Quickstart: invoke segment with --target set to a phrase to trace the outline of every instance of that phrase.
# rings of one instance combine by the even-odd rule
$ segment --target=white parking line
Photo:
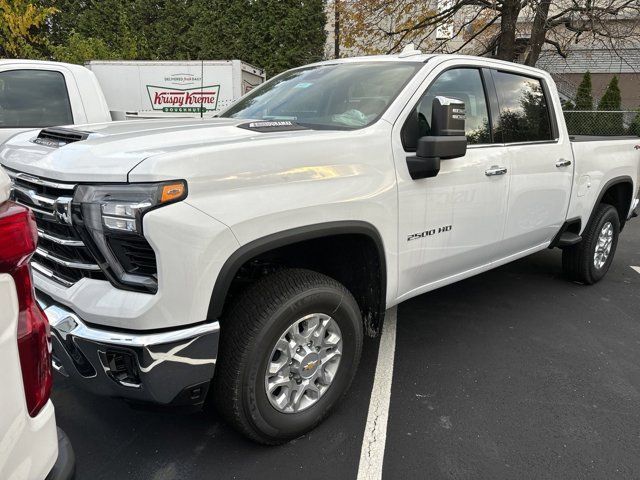
[[[631,266],[632,269],[636,271],[636,272],[640,274],[640,267],[636,266]]]
[[[382,473],[386,440],[388,414],[390,401],[394,361],[396,337],[397,306],[387,311],[381,336],[374,382],[371,394],[367,420],[363,439],[357,480],[378,480],[382,479]]]

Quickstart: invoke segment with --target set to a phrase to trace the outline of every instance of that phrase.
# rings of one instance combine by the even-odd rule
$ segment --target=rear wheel
[[[576,245],[564,249],[562,259],[564,272],[572,280],[588,284],[593,284],[599,281],[605,276],[611,265],[617,246],[620,229],[620,219],[617,211],[612,205],[602,203],[598,206],[591,221],[590,221],[582,235],[582,241]]]
[[[218,409],[230,423],[253,440],[267,444],[278,444],[302,435],[320,422],[349,387],[359,362],[363,340],[362,321],[357,303],[349,292],[340,283],[319,273],[298,269],[282,270],[260,280],[237,299],[228,316],[223,319],[222,335],[213,393]]]

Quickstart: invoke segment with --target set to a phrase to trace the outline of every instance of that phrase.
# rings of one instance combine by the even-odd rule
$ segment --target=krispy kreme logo
[[[185,113],[203,112],[217,109],[218,98],[220,86],[216,85],[188,88],[183,89],[181,88],[147,85],[147,89],[152,108],[153,110],[166,112]]]

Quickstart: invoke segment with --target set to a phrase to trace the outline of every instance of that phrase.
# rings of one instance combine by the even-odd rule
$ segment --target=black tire
[[[348,389],[354,377],[360,359],[363,339],[363,326],[359,308],[351,293],[340,283],[324,275],[311,271],[299,269],[286,269],[263,278],[250,287],[236,300],[229,313],[222,321],[221,342],[213,385],[213,398],[218,410],[227,421],[242,433],[256,442],[271,445],[280,444],[300,436],[312,429],[320,422]],[[267,366],[275,344],[285,330],[301,318],[312,313],[323,313],[332,317],[339,326],[342,336],[342,355],[335,377],[326,391],[311,407],[296,413],[285,413],[278,410],[271,404],[265,390],[264,379]]]
[[[609,204],[602,203],[597,206],[593,216],[582,235],[582,241],[576,245],[563,249],[562,259],[563,271],[570,280],[590,285],[598,282],[605,276],[611,265],[616,251],[620,230],[620,219],[617,210]],[[598,269],[594,263],[594,257],[599,235],[603,227],[609,221],[613,227],[613,235],[610,253],[604,264]]]

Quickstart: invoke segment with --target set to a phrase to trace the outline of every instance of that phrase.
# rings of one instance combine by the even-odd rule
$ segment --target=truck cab
[[[111,120],[111,116],[101,89],[94,74],[82,66],[57,62],[26,60],[0,60],[0,144],[19,132],[31,129],[54,126],[104,122]]]

